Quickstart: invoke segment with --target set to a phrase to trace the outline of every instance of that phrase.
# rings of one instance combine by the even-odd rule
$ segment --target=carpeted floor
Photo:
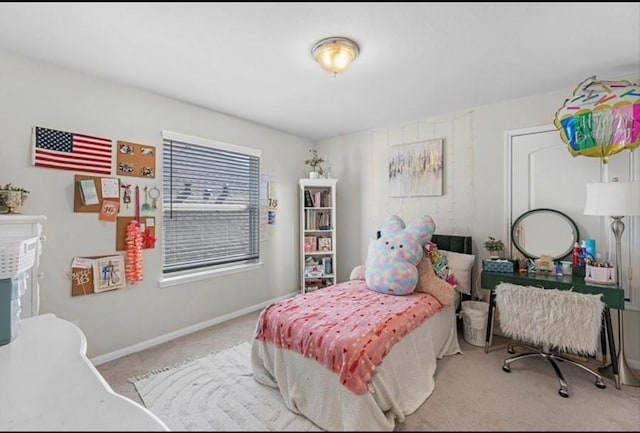
[[[611,379],[605,379],[607,389],[597,389],[591,376],[570,365],[560,366],[569,385],[570,398],[563,398],[558,395],[558,382],[548,362],[534,358],[526,359],[512,365],[511,373],[502,372],[502,360],[509,355],[497,338],[492,351],[485,353],[483,348],[467,344],[461,335],[459,339],[463,354],[446,357],[438,362],[435,390],[423,405],[396,427],[397,431],[637,431],[640,424],[640,388],[625,386],[618,390]],[[187,359],[195,359],[251,340],[259,311],[233,320],[118,359],[98,366],[99,371],[115,391],[138,402],[142,402],[135,388],[128,379],[182,363]],[[173,421],[160,417],[171,426]],[[212,426],[200,430],[213,430]]]
[[[248,341],[224,350],[172,367],[152,372],[140,378],[135,378],[131,380],[148,410],[149,409],[167,424],[171,430],[185,431],[322,431],[306,418],[288,410],[284,404],[278,390],[260,384],[253,379],[250,360],[251,345]]]

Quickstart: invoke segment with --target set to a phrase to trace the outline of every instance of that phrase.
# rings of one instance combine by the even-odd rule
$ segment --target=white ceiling
[[[640,73],[640,2],[544,3],[183,3],[0,3],[0,47],[120,83],[124,83],[315,140],[390,125],[499,101],[574,86],[593,74],[603,81]],[[318,40],[331,36],[345,36],[358,41],[362,52],[349,71],[334,78],[313,61],[309,51]]]

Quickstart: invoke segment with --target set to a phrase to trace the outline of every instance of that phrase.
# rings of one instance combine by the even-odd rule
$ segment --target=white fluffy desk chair
[[[604,307],[599,295],[584,294],[571,291],[530,287],[506,283],[502,283],[495,287],[496,305],[500,315],[500,326],[506,336],[535,347],[537,351],[519,354],[505,359],[502,369],[506,372],[511,372],[510,364],[520,359],[539,355],[550,362],[557,376],[561,386],[559,392],[562,397],[568,397],[567,384],[556,361],[561,361],[575,365],[595,376],[597,387],[603,390],[606,386],[601,375],[582,364],[558,354],[565,351],[593,356],[596,352]],[[513,353],[510,345],[510,353]]]

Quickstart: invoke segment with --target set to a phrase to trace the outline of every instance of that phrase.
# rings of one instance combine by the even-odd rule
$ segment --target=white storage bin
[[[12,236],[0,237],[0,279],[12,278],[32,268],[34,264],[36,256],[38,237]]]
[[[488,312],[489,304],[485,302],[475,301],[463,301],[461,305],[461,316],[463,320],[464,340],[470,344],[477,346],[484,347],[488,320]]]

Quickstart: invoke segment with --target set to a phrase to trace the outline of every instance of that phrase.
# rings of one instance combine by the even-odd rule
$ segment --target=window
[[[162,241],[163,273],[167,273],[256,262],[259,258],[259,167],[261,151],[234,145],[167,131],[163,131],[163,207],[162,212],[163,230]]]

